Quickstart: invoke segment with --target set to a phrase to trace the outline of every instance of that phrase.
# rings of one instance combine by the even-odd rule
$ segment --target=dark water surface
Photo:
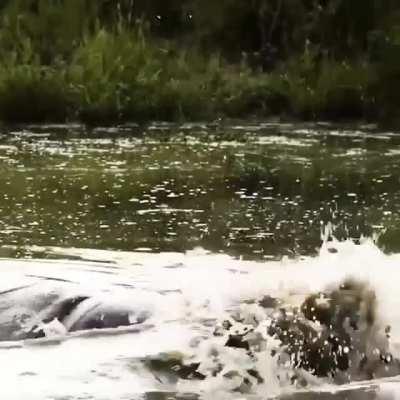
[[[0,238],[2,245],[18,246],[17,255],[30,256],[25,245],[78,247],[121,250],[148,249],[152,251],[183,251],[198,246],[247,258],[264,259],[315,253],[321,242],[321,227],[331,221],[335,226],[334,232],[338,238],[380,234],[379,245],[387,251],[400,251],[400,222],[398,214],[400,203],[400,135],[376,131],[372,127],[342,128],[325,125],[257,124],[246,126],[217,126],[196,125],[176,126],[161,124],[144,129],[135,126],[86,130],[81,127],[29,127],[17,129],[3,129],[0,139]],[[14,250],[3,247],[3,255],[15,255]]]

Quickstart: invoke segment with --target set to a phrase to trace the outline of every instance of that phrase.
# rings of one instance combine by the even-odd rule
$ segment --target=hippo
[[[92,293],[78,292],[60,287],[38,285],[16,288],[0,294],[0,341],[35,339],[42,338],[46,336],[63,335],[72,332],[107,329],[140,325],[149,319],[152,314],[152,307],[145,297],[139,295],[140,300],[132,301],[132,294],[128,291],[110,296],[104,293]]]
[[[335,383],[346,383],[353,380],[366,380],[392,376],[400,374],[400,360],[396,359],[389,351],[389,327],[383,327],[379,325],[376,314],[377,300],[374,292],[366,283],[348,279],[335,288],[329,288],[325,291],[309,295],[298,309],[291,310],[281,309],[268,330],[268,334],[279,339],[282,344],[283,351],[291,356],[293,368],[302,369],[318,377],[332,377]]]
[[[55,333],[64,334],[68,332],[74,332],[86,330],[114,328],[143,324],[152,314],[147,310],[136,310],[132,307],[120,304],[115,304],[93,297],[78,295],[79,296],[70,297],[63,299],[52,304],[46,309],[41,314],[39,323],[35,324],[26,334],[26,338],[33,339],[44,337],[48,335],[49,329]]]

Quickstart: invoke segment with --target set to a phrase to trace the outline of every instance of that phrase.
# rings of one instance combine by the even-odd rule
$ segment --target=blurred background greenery
[[[307,119],[368,119],[395,123],[398,116],[397,109],[400,104],[400,3],[394,0],[94,0],[2,0],[0,7],[0,119],[7,122],[81,121],[91,123],[113,123],[126,120],[194,120],[224,117],[266,117],[277,115]]]

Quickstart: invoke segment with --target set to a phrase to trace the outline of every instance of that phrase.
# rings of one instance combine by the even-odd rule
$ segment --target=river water
[[[400,135],[379,131],[373,126],[334,126],[327,124],[289,124],[259,123],[226,126],[201,124],[181,125],[156,124],[143,128],[134,125],[109,128],[86,129],[80,126],[32,126],[4,129],[0,136],[0,358],[3,366],[0,396],[9,399],[269,399],[400,399],[400,300],[398,293],[400,254],[400,181]],[[319,296],[336,317],[330,326],[307,316],[304,306],[311,295]],[[300,334],[314,338],[300,349],[292,338]],[[320,367],[328,358],[335,366],[327,372]],[[329,341],[334,337],[344,341],[338,349]],[[324,353],[325,347],[335,351],[332,360]],[[347,363],[338,373],[339,358]],[[317,362],[311,361],[311,353],[319,357]],[[238,337],[242,343],[228,345]]]

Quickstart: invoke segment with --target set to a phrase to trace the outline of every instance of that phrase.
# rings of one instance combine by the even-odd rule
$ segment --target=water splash
[[[297,352],[287,350],[294,340],[283,339],[283,335],[295,335],[302,323],[315,336],[316,350],[323,350],[328,323],[317,313],[328,309],[326,300],[341,299],[336,295],[342,282],[350,279],[357,284],[346,304],[340,306],[339,311],[348,309],[349,314],[341,320],[343,326],[354,323],[361,324],[349,343],[340,343],[342,357],[351,351],[352,346],[361,346],[360,335],[370,335],[361,342],[368,345],[369,357],[379,361],[369,378],[379,387],[377,378],[396,374],[397,363],[389,362],[400,358],[400,300],[397,295],[398,291],[400,255],[384,255],[369,238],[358,244],[349,241],[339,242],[332,238],[325,240],[317,257],[305,257],[295,260],[262,262],[243,261],[221,254],[213,254],[200,249],[185,253],[138,253],[54,248],[46,248],[47,253],[76,260],[0,260],[0,321],[1,327],[0,358],[7,359],[8,368],[4,372],[4,381],[10,383],[0,389],[3,396],[10,398],[16,387],[29,387],[31,398],[51,398],[68,395],[72,397],[88,393],[87,398],[102,399],[111,393],[107,386],[113,384],[113,399],[154,392],[177,393],[194,393],[205,398],[243,396],[278,397],[290,392],[293,397],[306,385],[308,392],[343,390],[335,384],[367,378],[353,368],[345,371],[340,378],[330,373],[318,373],[300,362]],[[374,300],[369,305],[374,312],[374,320],[368,325],[366,306],[372,295]],[[31,338],[32,327],[42,334]],[[304,308],[312,299],[314,310]]]

